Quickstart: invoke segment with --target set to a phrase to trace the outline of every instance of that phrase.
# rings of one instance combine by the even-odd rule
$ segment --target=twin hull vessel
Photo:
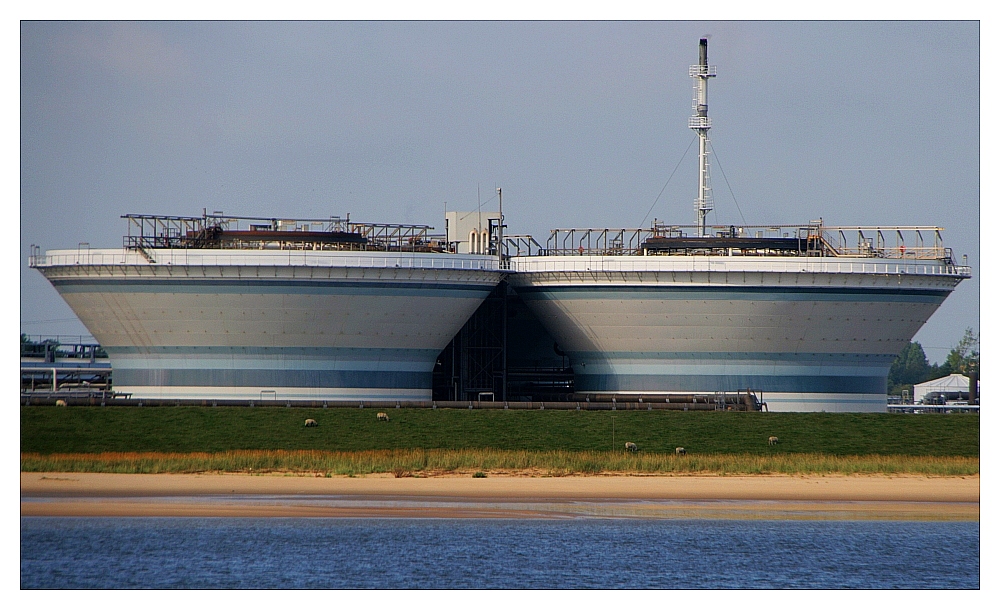
[[[688,70],[695,83],[690,126],[699,136],[699,194],[695,201],[696,225],[689,227],[654,225],[651,229],[553,230],[545,249],[528,236],[504,237],[502,213],[483,235],[465,244],[431,237],[426,226],[360,224],[333,218],[317,221],[227,218],[205,214],[201,218],[128,216],[130,230],[122,250],[61,250],[32,254],[30,265],[44,274],[104,348],[112,361],[115,391],[149,399],[380,400],[431,401],[435,359],[504,277],[569,357],[578,395],[664,402],[676,394],[750,392],[762,395],[770,410],[885,411],[888,368],[895,357],[970,270],[954,262],[936,227],[824,227],[821,221],[802,227],[709,227],[705,220],[710,211],[708,81],[717,75],[707,58],[707,38],[699,41],[699,62]],[[458,253],[483,251],[487,239],[490,255]]]
[[[456,244],[429,246],[427,237],[395,247],[373,241],[314,242],[320,232],[260,231],[253,239],[238,231],[217,230],[214,244],[189,238],[238,219],[183,218],[198,229],[185,232],[158,229],[150,235],[127,236],[125,249],[59,250],[33,255],[29,264],[43,273],[104,348],[112,361],[115,391],[147,399],[358,400],[431,401],[435,359],[503,277],[570,357],[577,395],[652,402],[674,394],[750,391],[762,395],[770,410],[885,411],[887,372],[894,358],[970,270],[954,264],[936,228],[891,228],[900,240],[906,230],[921,240],[928,230],[935,235],[933,246],[888,244],[886,228],[857,228],[858,246],[848,245],[844,227],[800,227],[803,238],[685,238],[676,227],[602,233],[603,241],[590,229],[571,236],[569,247],[559,248],[559,231],[554,231],[548,248],[513,256],[455,254]],[[167,225],[178,220],[147,216],[145,220]],[[503,241],[509,252],[520,237]]]

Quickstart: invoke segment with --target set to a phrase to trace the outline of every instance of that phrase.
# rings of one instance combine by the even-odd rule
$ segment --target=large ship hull
[[[956,268],[939,262],[878,262],[872,259],[822,259],[803,257],[623,256],[547,256],[513,258],[511,283],[571,359],[578,393],[653,397],[671,393],[753,391],[762,394],[770,410],[819,411],[884,411],[886,407],[886,377],[892,361],[965,275]]]
[[[423,253],[165,249],[152,252],[155,263],[131,250],[51,251],[34,262],[108,353],[113,367],[115,391],[149,399],[345,400],[430,400],[435,358],[500,280],[497,259],[484,256]]]

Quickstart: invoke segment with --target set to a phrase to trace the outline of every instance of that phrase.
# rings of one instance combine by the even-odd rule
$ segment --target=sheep
[[[770,447],[771,446],[776,445],[778,441],[778,437],[774,436],[770,436],[768,439],[768,443]]]
[[[304,425],[306,427],[314,427],[318,426],[318,422],[316,420],[309,418],[311,419],[306,419]]]
[[[67,402],[65,400],[59,399],[55,403],[57,407],[65,407],[67,406]]]
[[[377,412],[377,420],[379,421],[383,421],[387,422],[389,421],[389,417],[387,413],[383,412],[379,412],[378,414]]]
[[[686,449],[683,447],[676,447],[675,450],[675,454],[678,455],[686,455]]]
[[[625,445],[625,450],[630,452],[634,452],[638,451],[638,449],[637,445],[633,442],[626,442]]]

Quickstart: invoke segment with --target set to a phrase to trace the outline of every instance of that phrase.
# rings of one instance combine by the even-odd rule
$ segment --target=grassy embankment
[[[398,476],[453,472],[524,470],[556,475],[580,473],[885,473],[941,475],[970,475],[979,473],[979,417],[975,415],[917,415],[802,413],[739,413],[640,411],[614,412],[392,409],[389,422],[377,422],[373,409],[323,409],[172,407],[140,408],[84,407],[21,407],[21,471],[131,472],[282,471],[345,474],[392,472]],[[625,441],[636,442],[642,451],[628,455],[621,450]],[[317,419],[319,428],[303,428],[304,418]],[[768,446],[767,437],[774,435],[780,438],[777,446]],[[673,455],[676,446],[686,447],[687,456]]]

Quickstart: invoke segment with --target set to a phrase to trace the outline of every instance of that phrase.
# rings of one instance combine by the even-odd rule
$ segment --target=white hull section
[[[886,374],[892,361],[965,275],[955,268],[941,264],[872,262],[868,259],[830,259],[799,257],[741,257],[655,256],[641,257],[541,256],[512,259],[512,285],[571,358],[579,394],[657,394],[677,392],[762,391],[768,404],[775,400],[774,410],[885,411]]]
[[[306,252],[227,250],[153,250],[154,264],[134,253],[120,250],[52,251],[35,265],[50,281],[108,353],[113,366],[115,390],[150,399],[186,398],[191,399],[260,398],[330,400],[430,400],[434,360],[500,279],[496,260],[485,256],[408,253]]]

